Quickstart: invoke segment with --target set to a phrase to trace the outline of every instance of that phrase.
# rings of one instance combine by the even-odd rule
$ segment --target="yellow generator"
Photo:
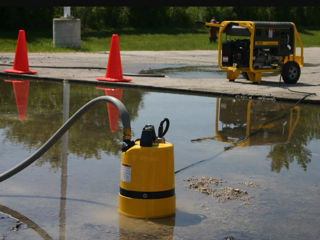
[[[210,23],[203,23],[209,27],[215,27],[219,28],[218,49],[219,53],[218,58],[219,69],[226,70],[229,81],[233,81],[238,78],[240,72],[248,80],[257,83],[261,81],[261,76],[263,72],[280,72],[283,79],[286,84],[295,84],[299,79],[301,73],[300,69],[303,65],[304,61],[303,54],[303,46],[298,32],[294,23],[290,22],[271,22],[249,21],[224,21],[220,24]],[[300,54],[298,57],[296,51],[298,41],[300,48]]]

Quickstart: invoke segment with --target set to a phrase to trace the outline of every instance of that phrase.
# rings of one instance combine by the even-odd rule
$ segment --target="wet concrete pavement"
[[[301,70],[301,75],[297,84],[293,85],[287,85],[280,81],[279,74],[266,74],[262,76],[262,82],[259,84],[255,84],[242,78],[238,79],[234,82],[229,82],[226,78],[224,74],[219,77],[203,77],[201,72],[192,74],[192,77],[149,77],[129,76],[125,75],[135,74],[153,69],[159,69],[169,67],[177,68],[182,67],[193,66],[211,68],[217,70],[218,52],[213,50],[173,51],[121,51],[122,69],[126,78],[131,78],[132,82],[101,82],[99,83],[115,87],[119,86],[141,88],[169,92],[181,92],[203,95],[225,95],[234,96],[239,95],[247,97],[252,97],[273,98],[277,100],[286,100],[297,101],[310,93],[315,93],[303,99],[305,102],[320,103],[320,48],[304,48],[305,61],[305,65]],[[105,75],[108,58],[108,52],[100,52],[96,53],[28,53],[30,69],[38,71],[37,75],[28,75],[28,77],[52,80],[66,80],[94,83],[97,77],[104,77]],[[1,75],[7,75],[2,71],[5,69],[11,69],[14,61],[14,53],[0,53],[0,67]]]

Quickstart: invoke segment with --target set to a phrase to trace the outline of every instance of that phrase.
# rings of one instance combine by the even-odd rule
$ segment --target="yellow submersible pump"
[[[119,212],[127,216],[139,218],[157,218],[169,216],[175,214],[175,200],[174,171],[174,158],[173,145],[165,141],[164,136],[169,128],[169,121],[166,117],[160,124],[157,137],[153,125],[146,125],[143,129],[140,139],[136,140],[133,144],[127,145],[123,147],[121,166],[121,170],[119,200]],[[166,123],[165,130],[163,130],[164,123]]]
[[[138,218],[155,218],[169,216],[175,213],[174,165],[173,146],[171,143],[165,141],[164,136],[168,130],[170,124],[167,118],[161,121],[158,132],[158,137],[155,133],[154,126],[150,125],[146,125],[143,129],[141,139],[134,141],[131,140],[131,130],[129,113],[123,103],[114,97],[108,96],[101,96],[90,101],[83,106],[75,113],[37,150],[33,154],[10,169],[0,174],[0,182],[4,181],[12,177],[30,165],[40,157],[54,145],[57,141],[73,124],[76,120],[94,104],[100,102],[108,102],[113,104],[119,111],[123,126],[123,141],[121,169],[120,191],[119,196],[119,212],[125,215]],[[165,122],[165,129],[162,128]]]

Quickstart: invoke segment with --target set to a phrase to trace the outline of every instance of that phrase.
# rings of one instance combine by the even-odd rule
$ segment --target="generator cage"
[[[297,28],[293,22],[270,22],[248,21],[224,21],[219,24],[205,22],[205,26],[219,28],[218,47],[218,65],[220,69],[225,70],[229,81],[233,81],[238,78],[240,72],[248,80],[255,82],[261,82],[261,75],[265,72],[280,72],[285,83],[292,84],[298,81],[301,72],[300,67],[304,65],[303,46]],[[300,56],[297,55],[297,42],[299,43],[300,49]],[[222,40],[224,33],[226,36],[226,41]]]

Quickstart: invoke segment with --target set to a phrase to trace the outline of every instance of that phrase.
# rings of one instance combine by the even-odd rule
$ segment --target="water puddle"
[[[182,78],[212,78],[216,79],[225,77],[226,75],[225,71],[221,71],[217,66],[183,66],[177,65],[179,66],[172,66],[164,68],[156,68],[152,69],[142,70],[138,73],[143,74],[164,74],[169,77]]]
[[[0,205],[0,236],[5,239],[176,239],[220,239],[316,239],[320,237],[319,222],[320,180],[319,176],[320,166],[320,110],[318,106],[276,102],[264,99],[257,100],[236,98],[221,98],[117,89],[89,85],[36,81],[0,79],[0,96],[0,168],[2,172],[17,164],[36,150],[77,110],[84,104],[95,97],[107,95],[120,99],[128,109],[130,115],[133,139],[141,138],[141,129],[147,124],[154,124],[156,129],[164,117],[170,118],[170,129],[164,138],[174,144],[175,171],[176,215],[161,219],[137,219],[126,217],[117,212],[120,177],[120,166],[122,139],[122,127],[117,110],[111,104],[99,103],[86,112],[52,148],[33,164],[7,181],[1,183]],[[183,74],[199,72],[195,68],[187,69]],[[177,69],[160,70],[169,75]],[[203,68],[209,74],[215,74],[208,68]]]

